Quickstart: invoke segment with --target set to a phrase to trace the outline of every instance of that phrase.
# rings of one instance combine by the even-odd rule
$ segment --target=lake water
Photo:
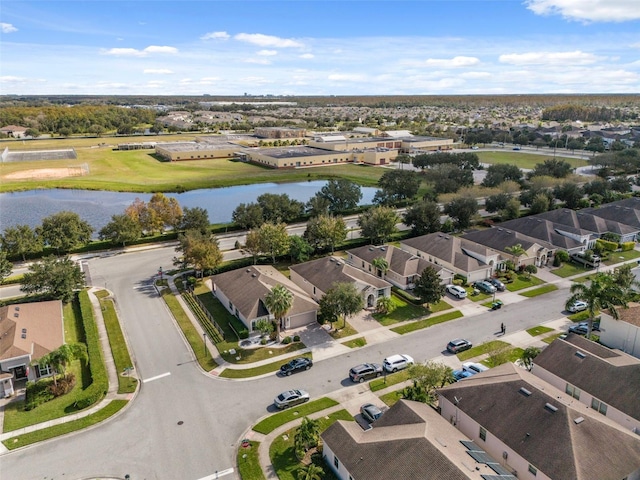
[[[112,215],[121,214],[137,197],[147,202],[153,195],[121,192],[54,189],[49,189],[0,194],[0,231],[13,226],[24,224],[34,227],[41,225],[42,219],[48,216],[64,210],[78,213],[82,219],[90,223],[97,232],[110,221]],[[182,207],[200,207],[208,210],[210,223],[222,223],[231,222],[233,210],[241,203],[255,202],[257,197],[265,193],[288,194],[290,198],[306,202],[325,185],[326,181],[304,182],[280,184],[268,183],[222,188],[196,190],[178,194],[166,194],[167,196],[176,198]],[[371,204],[377,188],[363,187],[361,205]]]

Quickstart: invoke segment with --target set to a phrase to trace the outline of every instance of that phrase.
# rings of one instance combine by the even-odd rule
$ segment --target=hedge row
[[[107,372],[105,366],[96,322],[93,313],[92,305],[86,290],[82,290],[78,296],[81,311],[88,356],[88,361],[92,382],[84,392],[80,399],[75,402],[75,406],[79,409],[84,409],[98,402],[106,395],[108,388],[108,383]]]

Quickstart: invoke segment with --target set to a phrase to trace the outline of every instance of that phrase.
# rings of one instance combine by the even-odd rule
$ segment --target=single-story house
[[[639,399],[640,377],[640,360],[619,350],[613,350],[575,334],[569,334],[563,339],[556,339],[535,358],[532,373],[537,377],[552,385],[559,390],[567,393],[574,399],[600,415],[618,424],[624,429],[640,433],[640,403]]]
[[[443,266],[432,263],[424,259],[393,246],[376,246],[368,245],[347,251],[347,262],[355,267],[379,277],[404,290],[412,289],[425,268],[432,267],[440,276],[444,285],[452,283],[454,273]],[[376,258],[382,258],[388,263],[388,269],[384,272],[376,268],[373,263]]]
[[[526,370],[507,363],[438,390],[440,414],[492,457],[500,460],[500,465],[520,480],[616,480],[640,478],[640,437],[579,402],[570,395],[535,376]],[[594,380],[601,381],[601,376],[593,375]]]
[[[13,395],[13,380],[25,380],[34,381],[42,377],[50,376],[53,372],[50,367],[39,367],[33,363],[64,344],[64,332],[62,306],[62,302],[58,300],[8,305],[0,308],[0,396],[4,397]]]
[[[636,232],[640,232],[640,198],[634,197],[625,199],[602,205],[598,207],[579,210],[608,220],[612,220],[633,228]],[[630,238],[630,234],[622,237],[622,241],[630,241],[636,239],[639,233],[636,233],[636,238]]]
[[[607,310],[601,312],[600,330],[599,334],[600,338],[600,343],[610,348],[618,349],[637,358],[640,358],[640,303],[630,302],[627,309],[621,308],[618,309],[618,320],[614,319]]]
[[[401,240],[401,249],[411,254],[443,267],[463,276],[470,282],[481,280],[491,277],[498,267],[502,260],[500,252],[463,238],[439,232],[418,237]]]
[[[332,256],[328,256],[300,264],[294,265],[290,267],[291,280],[310,296],[317,301],[336,283],[353,283],[361,294],[366,308],[374,307],[379,297],[389,297],[391,293],[391,284],[384,280],[350,265],[343,260]]]
[[[4,133],[10,137],[21,138],[25,137],[28,128],[20,126],[12,125],[8,125],[0,128],[0,133]]]
[[[269,311],[264,301],[266,295],[278,284],[286,287],[293,295],[293,304],[283,321],[282,329],[295,328],[311,324],[317,321],[318,304],[306,295],[300,288],[271,266],[254,266],[238,269],[211,276],[212,292],[230,313],[238,318],[247,328],[249,332],[253,332],[257,321],[263,319],[275,319]]]
[[[574,253],[581,252],[588,248],[589,243],[595,241],[596,237],[594,236],[593,232],[564,225],[558,225],[553,222],[540,217],[536,215],[532,215],[500,223],[500,227],[506,230],[519,232],[533,238],[547,243],[552,245],[557,249],[561,249],[566,250],[569,254]]]

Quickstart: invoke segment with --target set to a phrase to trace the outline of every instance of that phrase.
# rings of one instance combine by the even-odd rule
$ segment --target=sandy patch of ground
[[[49,179],[53,179],[64,178],[74,176],[83,176],[86,172],[83,167],[64,167],[60,168],[53,168],[33,169],[25,170],[3,175],[4,179],[11,180]]]

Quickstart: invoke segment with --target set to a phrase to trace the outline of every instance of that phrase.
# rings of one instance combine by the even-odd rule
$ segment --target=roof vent
[[[254,273],[252,273],[252,277],[255,278],[257,275]]]
[[[582,417],[577,417],[574,421],[575,424],[579,424],[583,422],[584,420],[584,418]]]
[[[19,317],[19,313],[15,312],[14,315],[15,318],[18,318]]]
[[[335,262],[334,261],[333,257],[329,257],[329,261],[331,262]]]
[[[20,311],[20,307],[19,306],[15,306],[15,311]]]
[[[384,252],[385,250],[386,252],[386,248],[385,247],[381,247],[380,250]]]
[[[373,247],[369,247],[369,251],[373,251],[375,249]]]
[[[586,354],[580,351],[576,351],[575,355],[580,358],[582,359],[586,358]]]
[[[558,409],[557,407],[549,403],[546,403],[545,405],[545,409],[547,409],[552,412],[556,412]]]
[[[25,334],[27,333],[27,329],[26,328],[22,328],[22,329],[21,333]]]
[[[21,337],[22,339],[26,339],[27,336],[26,333],[22,333]]]
[[[245,271],[248,273],[250,273],[251,270],[249,268]]]
[[[519,392],[528,397],[529,396],[533,393],[527,389],[523,387],[522,386],[519,390]]]

